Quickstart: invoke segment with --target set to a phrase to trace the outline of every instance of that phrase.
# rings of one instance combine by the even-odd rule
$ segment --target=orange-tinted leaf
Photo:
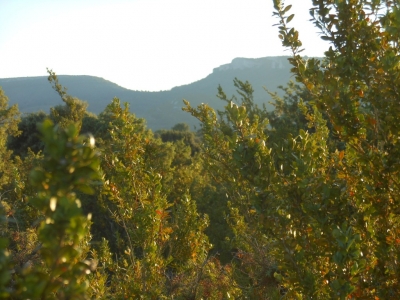
[[[369,116],[367,120],[368,122],[368,123],[372,125],[376,125],[377,123],[376,119],[370,117]]]
[[[344,157],[344,151],[343,150],[339,152],[339,158],[341,161]]]

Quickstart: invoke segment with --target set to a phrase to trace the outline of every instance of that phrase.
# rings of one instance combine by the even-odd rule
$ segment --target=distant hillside
[[[247,80],[252,84],[255,91],[254,95],[256,103],[268,103],[270,96],[263,90],[263,86],[272,91],[277,91],[277,86],[286,84],[290,79],[290,66],[286,57],[266,57],[256,59],[236,58],[230,63],[214,69],[212,73],[205,78],[187,85],[175,87],[168,91],[152,92],[147,92],[128,90],[102,78],[91,76],[70,76],[62,75],[58,76],[60,83],[67,88],[69,94],[89,103],[89,111],[99,114],[114,97],[120,98],[122,102],[129,102],[133,113],[138,117],[145,118],[149,127],[153,129],[170,128],[178,122],[185,122],[194,126],[197,122],[193,117],[181,110],[183,105],[182,99],[188,100],[193,107],[205,102],[215,108],[220,109],[224,104],[216,96],[219,83],[229,97],[236,92],[232,82],[235,77],[243,81]],[[11,104],[18,103],[21,112],[32,112],[41,110],[48,112],[51,107],[62,103],[60,99],[47,80],[47,76],[33,77],[0,79],[0,85],[8,96]]]

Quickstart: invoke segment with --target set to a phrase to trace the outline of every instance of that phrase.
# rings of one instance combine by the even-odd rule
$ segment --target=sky
[[[279,21],[273,16],[273,0],[267,0],[12,0],[0,0],[0,78],[35,76],[47,76],[46,68],[52,69],[59,75],[89,75],[101,77],[128,89],[148,91],[168,90],[175,86],[186,84],[202,79],[212,72],[213,68],[230,62],[237,57],[256,58],[270,56],[291,55],[281,45],[278,35],[278,28],[271,26]],[[314,56],[322,56],[329,46],[319,38],[318,30],[312,25],[308,11],[312,0],[286,0],[284,5],[293,4],[291,11],[296,16],[291,23],[298,30],[305,49],[303,55]]]

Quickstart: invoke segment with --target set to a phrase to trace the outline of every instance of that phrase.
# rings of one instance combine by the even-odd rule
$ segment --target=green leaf
[[[331,37],[325,36],[321,36],[321,38],[322,40],[333,41],[333,38]]]
[[[286,6],[282,12],[283,14],[287,12],[291,9],[292,5],[287,5],[289,6]]]

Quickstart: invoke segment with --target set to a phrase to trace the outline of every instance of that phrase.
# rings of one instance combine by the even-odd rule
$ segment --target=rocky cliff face
[[[282,69],[287,68],[289,64],[286,56],[282,56],[280,57],[275,57],[253,58],[237,58],[233,59],[231,63],[222,65],[218,67],[213,69],[213,72],[217,72],[231,70],[241,70],[255,68],[260,68],[265,67],[269,69]]]

